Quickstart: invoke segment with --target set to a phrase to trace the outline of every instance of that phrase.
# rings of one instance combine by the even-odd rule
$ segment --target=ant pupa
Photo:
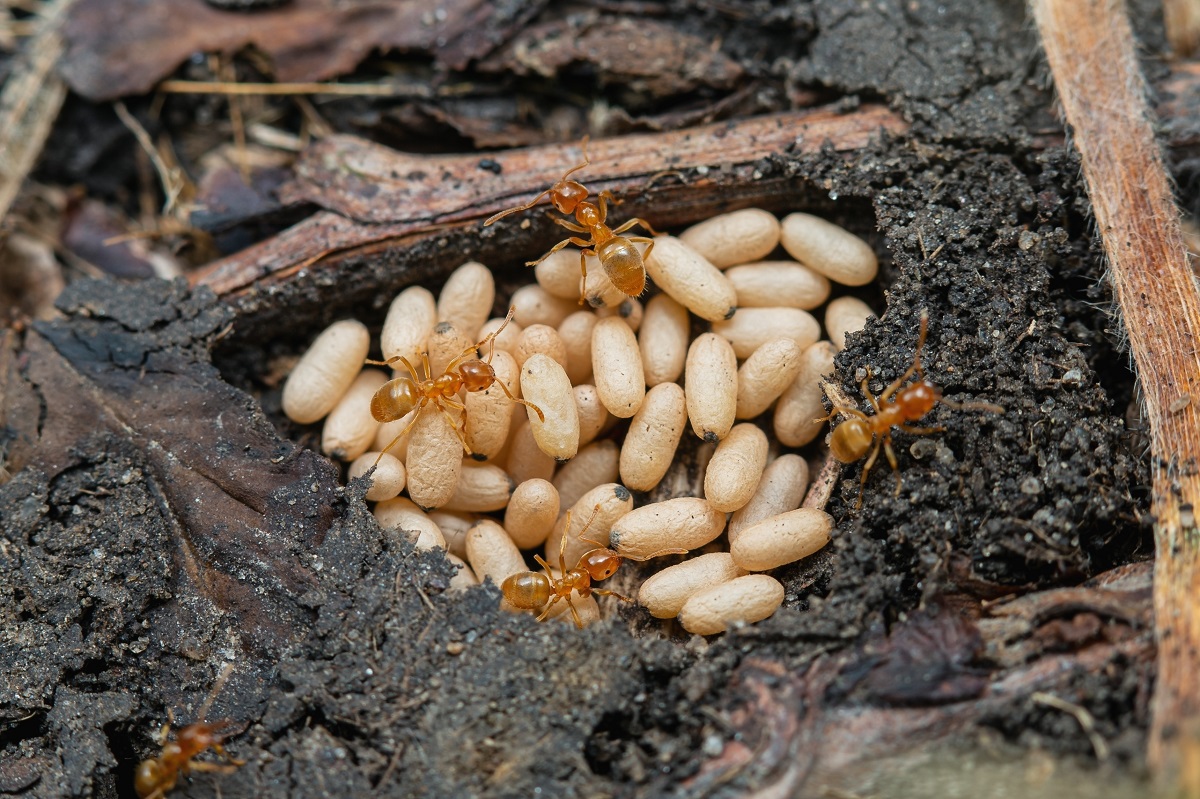
[[[867,457],[860,480],[860,490],[856,509],[862,506],[864,486],[882,448],[896,478],[895,496],[899,495],[902,481],[896,456],[892,447],[892,427],[913,435],[926,435],[944,431],[944,427],[914,427],[908,423],[919,420],[939,404],[958,410],[974,410],[1003,413],[1004,407],[984,402],[955,403],[944,399],[940,388],[925,378],[921,361],[921,351],[925,343],[928,329],[928,312],[922,310],[917,344],[912,365],[879,395],[874,397],[867,386],[871,377],[869,367],[861,382],[861,391],[874,410],[874,415],[868,415],[854,407],[835,403],[830,414],[817,421],[828,421],[838,414],[845,414],[851,417],[833,429],[829,439],[830,453],[840,462],[848,464]],[[915,374],[919,378],[916,382],[904,385]]]
[[[485,391],[495,384],[499,385],[509,400],[530,407],[543,422],[546,416],[537,405],[514,396],[502,380],[498,380],[491,363],[495,339],[513,318],[514,309],[510,309],[503,323],[481,341],[467,348],[447,365],[445,372],[436,378],[432,377],[428,353],[422,353],[425,380],[420,377],[412,363],[402,355],[396,355],[384,361],[366,360],[366,364],[388,366],[398,361],[407,369],[409,375],[395,378],[382,385],[373,395],[370,405],[372,416],[381,423],[397,421],[416,409],[411,422],[380,453],[375,463],[413,427],[420,413],[431,404],[444,414],[459,438],[467,455],[473,454],[465,438],[466,406],[456,398],[460,391],[476,392]],[[485,346],[489,346],[487,360],[480,360],[477,352]],[[453,408],[459,411],[461,417],[456,421],[446,408]]]
[[[505,579],[501,587],[504,598],[513,606],[523,610],[540,611],[539,621],[544,620],[557,602],[565,600],[577,627],[582,628],[583,624],[571,598],[572,591],[585,598],[593,594],[613,596],[621,601],[630,602],[635,600],[610,590],[595,588],[592,584],[609,578],[616,572],[625,560],[642,561],[669,554],[684,554],[686,549],[664,549],[642,557],[622,555],[594,540],[584,536],[601,508],[597,505],[578,536],[579,540],[595,544],[597,548],[584,552],[573,569],[567,569],[565,559],[566,532],[560,538],[559,577],[554,577],[549,564],[539,555],[534,556],[546,573],[527,571],[514,574]],[[565,518],[565,531],[570,529],[570,510]]]
[[[551,204],[561,213],[569,217],[574,215],[575,222],[555,217],[554,222],[570,231],[584,236],[572,236],[556,244],[552,249],[535,261],[527,262],[527,266],[535,266],[570,243],[580,247],[581,283],[579,304],[585,304],[587,276],[586,256],[591,255],[597,257],[612,283],[626,295],[636,297],[644,291],[646,278],[644,259],[649,256],[654,244],[653,239],[642,236],[627,237],[620,235],[639,224],[654,236],[659,235],[644,219],[634,217],[613,230],[606,223],[608,202],[616,205],[622,203],[609,190],[603,190],[598,197],[598,205],[588,201],[590,192],[581,182],[569,179],[572,174],[591,164],[587,150],[588,136],[582,139],[583,161],[565,172],[559,180],[527,203],[497,213],[484,222],[485,227],[506,216],[531,208],[548,194]],[[634,243],[643,243],[648,246],[643,254]]]

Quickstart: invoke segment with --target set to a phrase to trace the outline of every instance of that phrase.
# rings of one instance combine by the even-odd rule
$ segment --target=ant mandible
[[[396,355],[384,361],[366,360],[366,364],[388,366],[399,360],[410,374],[395,378],[382,385],[373,395],[370,405],[372,416],[381,423],[396,421],[416,409],[413,419],[382,451],[376,461],[410,431],[423,409],[431,403],[445,416],[458,436],[468,456],[473,454],[465,438],[466,406],[455,397],[464,389],[469,392],[485,391],[497,383],[509,399],[533,409],[544,423],[544,412],[536,405],[513,395],[503,381],[498,380],[491,363],[495,348],[494,340],[513,318],[515,309],[511,307],[503,323],[481,341],[465,350],[448,364],[444,373],[436,378],[432,377],[428,353],[421,354],[426,378],[422,381],[413,365],[403,355]],[[486,345],[490,345],[486,362],[478,358],[478,350]],[[458,409],[460,415],[458,422],[447,412],[447,407]]]
[[[871,375],[868,367],[860,389],[876,413],[871,417],[854,407],[835,403],[829,415],[817,421],[828,421],[841,412],[851,417],[833,429],[829,441],[830,451],[839,462],[850,464],[868,456],[862,472],[856,510],[861,507],[867,479],[882,447],[896,478],[895,496],[899,495],[903,483],[891,441],[893,426],[912,435],[925,435],[944,431],[944,427],[914,427],[907,423],[919,420],[939,403],[957,410],[976,410],[1003,413],[1004,407],[984,402],[956,403],[944,399],[940,388],[924,377],[920,356],[927,335],[928,313],[922,310],[918,340],[912,365],[877,397],[870,392],[868,385]],[[915,373],[920,380],[901,388]]]
[[[548,563],[539,555],[534,556],[546,574],[529,571],[516,573],[505,579],[501,587],[504,598],[515,607],[524,610],[541,611],[537,621],[543,621],[557,602],[565,600],[577,627],[582,628],[583,624],[570,596],[574,590],[584,599],[592,594],[612,596],[624,602],[635,601],[612,590],[593,588],[592,583],[610,578],[626,560],[643,561],[664,555],[686,553],[685,549],[665,549],[643,557],[621,555],[598,542],[584,536],[600,509],[598,504],[577,538],[598,546],[581,555],[575,567],[568,571],[565,561],[566,532],[560,539],[559,568],[560,577],[555,578]],[[571,511],[567,511],[564,530],[569,530]]]
[[[585,304],[587,272],[586,255],[596,256],[613,284],[627,295],[635,297],[644,292],[646,277],[644,260],[653,250],[653,239],[641,236],[626,237],[619,235],[639,224],[654,236],[659,235],[645,220],[635,217],[613,230],[606,225],[607,203],[621,204],[609,190],[599,193],[599,206],[587,201],[589,190],[578,181],[570,180],[569,176],[592,163],[587,154],[588,136],[582,139],[583,162],[567,170],[557,182],[525,204],[497,213],[485,221],[484,226],[489,226],[505,216],[532,208],[543,196],[549,195],[551,203],[561,213],[575,218],[576,224],[559,217],[553,221],[572,232],[584,234],[589,238],[574,236],[560,242],[538,260],[527,262],[527,266],[535,266],[570,243],[580,247],[581,281],[580,304]],[[644,243],[648,246],[642,254],[633,243]]]
[[[179,730],[173,741],[168,740],[172,718],[168,710],[169,721],[160,731],[162,751],[158,757],[142,760],[135,772],[135,792],[140,799],[163,799],[166,793],[174,788],[181,774],[186,775],[192,771],[230,774],[246,762],[230,756],[223,746],[225,736],[217,731],[230,725],[228,721],[215,723],[197,722],[185,726]],[[227,666],[217,680],[212,691],[200,709],[199,717],[204,718],[213,700],[233,669]],[[228,763],[216,763],[192,760],[209,747]]]

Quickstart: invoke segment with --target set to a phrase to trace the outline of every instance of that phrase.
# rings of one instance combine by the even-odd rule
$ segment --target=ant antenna
[[[216,698],[225,685],[235,668],[233,662],[226,662],[214,683],[206,699],[199,709],[197,719],[201,721],[206,720],[207,714]]]

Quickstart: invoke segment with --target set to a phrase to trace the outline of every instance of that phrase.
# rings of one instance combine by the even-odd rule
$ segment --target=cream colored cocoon
[[[500,349],[492,354],[492,367],[496,375],[496,383],[482,392],[466,392],[463,401],[466,407],[466,425],[465,436],[474,458],[487,460],[493,458],[501,451],[508,438],[513,417],[512,403],[499,383],[505,384],[514,396],[520,397],[519,369],[513,356]]]
[[[800,370],[796,378],[780,397],[774,413],[774,430],[779,441],[786,446],[795,447],[803,446],[812,441],[824,427],[826,414],[821,386],[821,376],[833,372],[834,346],[829,341],[820,341],[807,348],[802,354]]]
[[[743,308],[729,321],[713,323],[713,332],[728,340],[738,358],[747,358],[767,341],[781,336],[793,338],[801,349],[805,349],[820,338],[820,325],[810,313],[796,308],[771,307],[767,308]]]
[[[381,347],[385,360],[397,356],[403,356],[419,370],[420,354],[426,350],[428,338],[437,320],[436,302],[431,292],[419,286],[413,286],[402,291],[391,303],[381,334]],[[403,372],[403,366],[397,362],[394,366]]]
[[[761,209],[749,208],[716,216],[692,226],[679,235],[680,240],[720,269],[761,259],[771,253],[780,241],[780,224],[774,215]]]
[[[730,626],[760,621],[772,615],[781,606],[785,593],[782,584],[771,576],[760,574],[751,574],[702,590],[688,599],[679,613],[680,624],[690,632],[702,635],[711,635],[726,631]]]
[[[681,304],[700,317],[712,321],[728,319],[734,315],[737,308],[736,292],[727,278],[713,265],[678,239],[670,236],[660,236],[654,239],[654,247],[646,263],[646,270],[657,286]]]
[[[731,544],[742,530],[765,519],[800,507],[808,484],[809,474],[808,464],[801,456],[789,453],[780,456],[767,465],[755,493],[746,505],[734,512],[728,523],[727,532]]]
[[[631,418],[640,407],[645,395],[645,380],[640,351],[636,337],[628,325],[620,318],[611,317],[598,320],[593,330],[592,345],[592,369],[596,387],[603,404],[612,415],[619,418]]]
[[[765,433],[752,423],[742,423],[733,427],[728,436],[719,443],[706,471],[704,486],[706,499],[720,512],[733,512],[744,506],[754,494],[765,468],[768,452],[768,441]]]
[[[521,549],[529,549],[543,544],[553,529],[560,510],[560,498],[558,492],[552,484],[547,481],[539,479],[533,479],[524,482],[517,486],[511,497],[504,516],[504,527],[516,545]]]
[[[731,545],[731,554],[736,564],[749,571],[767,571],[809,556],[823,548],[829,541],[832,528],[832,516],[816,508],[799,508],[794,510],[765,519],[741,531]]]
[[[394,498],[405,488],[406,473],[403,463],[390,454],[371,451],[360,456],[351,463],[348,469],[348,479],[355,479],[364,475],[373,468],[375,469],[370,478],[370,487],[365,497],[368,501],[377,502]]]
[[[736,412],[737,382],[737,357],[731,344],[724,338],[712,333],[705,333],[695,339],[688,350],[685,372],[685,391],[688,416],[695,434],[706,441],[715,442],[725,437],[733,426]]]
[[[463,512],[487,512],[506,508],[515,486],[505,470],[496,465],[477,463],[463,462],[455,489],[447,502],[443,505],[447,510]]]
[[[555,460],[564,461],[574,457],[579,448],[579,421],[572,387],[563,367],[548,356],[539,353],[531,356],[522,367],[520,380],[523,397],[540,408],[545,416],[545,421],[541,420],[532,409],[528,409],[528,416],[533,435],[540,449]]]
[[[772,404],[795,379],[802,366],[801,356],[803,351],[793,338],[783,337],[769,340],[755,350],[739,369],[737,382],[736,419],[750,419],[760,415]]]
[[[421,508],[427,510],[440,507],[446,504],[454,494],[462,467],[462,445],[454,428],[444,414],[433,408],[428,408],[419,415],[410,435],[406,463],[408,492],[413,501]]]
[[[714,552],[695,557],[664,569],[643,582],[638,593],[638,603],[646,608],[651,615],[657,618],[672,618],[677,616],[688,599],[700,591],[729,581],[747,573],[737,566],[728,552]]]
[[[724,528],[726,516],[706,500],[690,497],[680,497],[644,506],[625,514],[612,528],[610,536],[611,547],[620,554],[633,558],[646,558],[681,550],[692,550],[703,546],[718,537]]]
[[[476,340],[482,326],[489,316],[495,299],[495,283],[491,270],[478,262],[467,262],[455,270],[447,280],[438,298],[436,309],[438,322],[450,322],[469,339]]]
[[[837,283],[850,286],[863,286],[875,279],[878,270],[878,262],[874,251],[865,241],[841,227],[818,217],[802,213],[793,213],[783,219],[781,226],[781,242],[784,248],[792,257]]]
[[[446,541],[439,527],[413,502],[407,498],[400,497],[378,503],[372,512],[382,528],[386,530],[399,531],[415,535],[414,540],[415,546],[420,549],[427,549],[437,547],[446,548]]]
[[[372,444],[380,425],[371,414],[371,400],[377,389],[389,380],[387,374],[379,369],[364,369],[354,380],[327,417],[322,429],[321,449],[324,454],[333,456],[343,461],[351,461],[363,454]]]
[[[646,383],[650,387],[667,382],[676,382],[682,374],[689,345],[689,319],[687,309],[666,294],[657,294],[647,304],[638,337]]]
[[[844,296],[831,301],[826,309],[825,320],[825,327],[831,341],[839,352],[845,348],[845,340],[848,333],[860,331],[865,327],[867,320],[876,316],[870,307],[864,302],[856,297],[850,296]]]
[[[511,575],[528,570],[520,552],[501,525],[489,519],[485,519],[480,521],[468,531],[466,539],[466,559],[478,580],[482,582],[488,577],[498,587]]]
[[[811,311],[825,302],[831,293],[831,284],[828,278],[794,261],[763,261],[758,263],[739,265],[724,272],[734,286],[737,295],[739,307],[793,307]]]
[[[331,411],[362,369],[370,344],[370,336],[366,327],[356,320],[345,320],[335,323],[321,333],[297,363],[288,378],[282,393],[282,407],[287,417],[298,423],[307,424],[318,421]]]
[[[650,491],[662,480],[673,460],[687,421],[687,412],[684,390],[674,383],[661,383],[651,388],[638,412],[633,418],[620,451],[619,466],[620,478],[627,487],[639,491]]]

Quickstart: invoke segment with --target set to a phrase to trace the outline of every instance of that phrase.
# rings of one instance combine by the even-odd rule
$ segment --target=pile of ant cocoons
[[[486,266],[468,262],[452,273],[438,297],[420,285],[405,289],[392,301],[379,341],[384,361],[402,355],[422,373],[423,352],[434,379],[466,357],[489,360],[497,379],[487,390],[458,392],[447,405],[431,402],[396,421],[379,424],[371,413],[373,394],[393,376],[384,368],[364,365],[371,345],[367,327],[354,319],[336,322],[319,335],[291,372],[282,394],[283,411],[303,425],[323,420],[321,450],[347,464],[350,479],[375,469],[367,496],[383,529],[413,538],[419,548],[442,548],[459,569],[451,587],[456,589],[530,570],[524,553],[537,549],[557,573],[562,536],[567,570],[598,543],[637,560],[664,550],[706,551],[658,572],[642,584],[636,599],[654,618],[677,618],[686,630],[707,636],[770,617],[783,604],[784,588],[769,572],[812,555],[829,542],[833,521],[823,510],[801,507],[810,473],[804,457],[770,444],[765,427],[784,448],[804,447],[821,433],[825,412],[820,384],[849,333],[861,329],[874,311],[852,295],[828,301],[832,283],[861,287],[876,278],[877,258],[867,242],[828,221],[800,212],[778,219],[762,209],[744,209],[708,219],[675,236],[657,236],[645,265],[653,293],[636,299],[616,290],[595,257],[590,256],[582,305],[579,250],[560,249],[535,266],[536,281],[512,293],[512,319],[489,318],[496,300],[495,278]],[[650,492],[664,478],[683,435],[694,435],[713,445],[700,497],[680,497],[636,507],[633,492]],[[601,617],[594,595],[570,599],[583,625]],[[546,616],[571,620],[566,602],[557,602]],[[692,316],[706,321],[710,331],[691,337]],[[825,340],[813,311],[824,306]],[[543,414],[506,396],[510,394],[536,406]],[[724,533],[729,548],[712,551]],[[781,244],[788,257],[772,257]]]

